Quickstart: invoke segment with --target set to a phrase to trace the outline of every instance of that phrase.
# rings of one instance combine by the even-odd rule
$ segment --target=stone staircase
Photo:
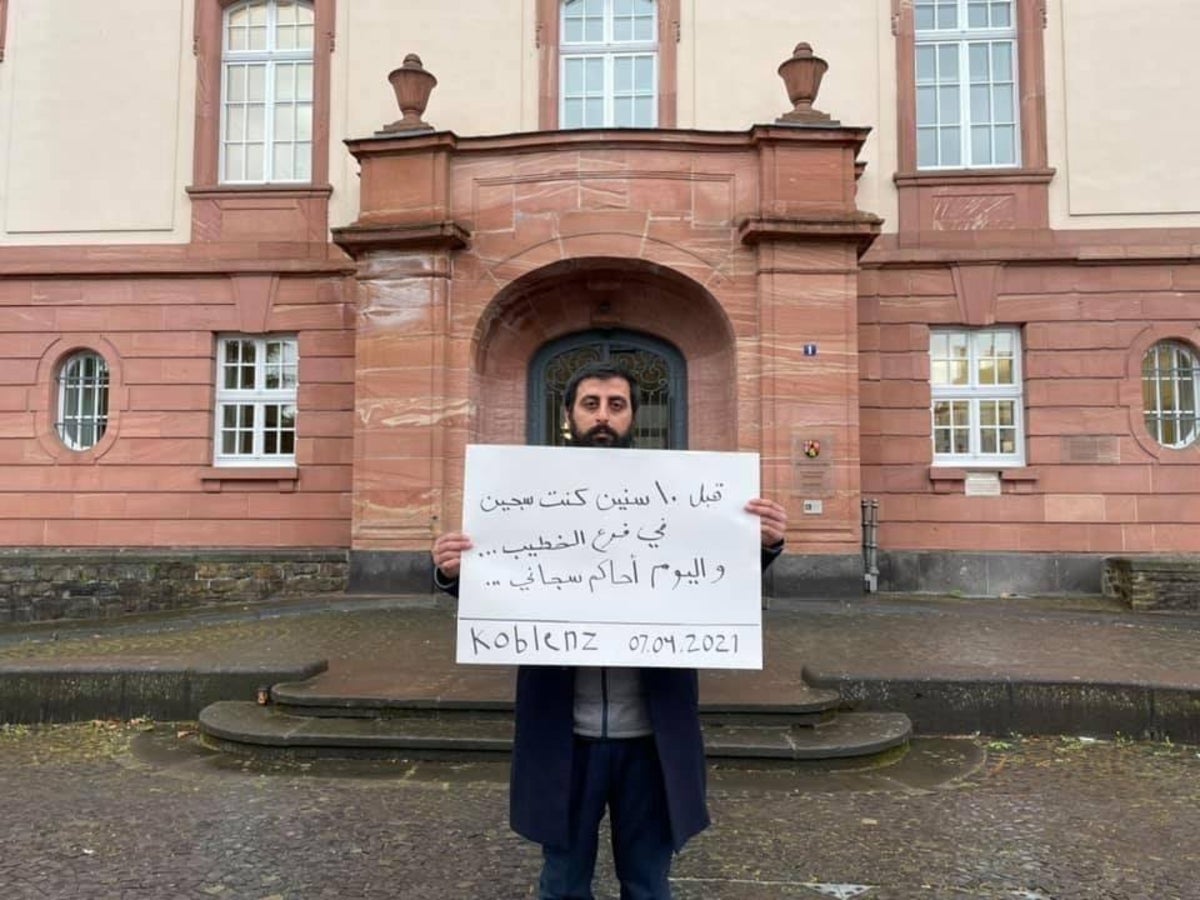
[[[269,703],[221,701],[202,709],[199,719],[203,740],[214,748],[241,754],[306,758],[503,758],[510,751],[512,735],[512,701],[482,692],[476,696],[429,696],[413,691],[361,683],[326,673],[304,681],[278,684],[269,690]],[[701,697],[712,697],[700,707],[707,754],[712,759],[754,760],[835,765],[882,764],[901,757],[913,730],[908,717],[897,713],[860,713],[843,711],[839,692],[798,683],[771,694],[755,694],[754,673],[703,673]]]

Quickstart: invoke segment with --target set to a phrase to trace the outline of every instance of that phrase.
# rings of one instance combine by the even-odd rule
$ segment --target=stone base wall
[[[0,623],[107,618],[120,615],[204,607],[271,598],[344,591],[349,567],[345,550],[288,550],[240,551],[146,550],[80,551],[15,548],[0,551]]]
[[[1103,586],[1105,595],[1118,598],[1135,610],[1183,610],[1200,611],[1200,557],[1115,557],[1104,560]]]
[[[879,592],[955,594],[972,597],[1100,595],[1105,558],[1090,554],[981,553],[879,551]],[[785,552],[764,575],[763,595],[776,601],[819,599],[852,599],[865,594],[863,560],[859,554],[809,554]],[[422,593],[434,590],[429,551],[356,551],[350,551],[349,591],[373,593]]]
[[[938,551],[880,551],[879,555],[879,590],[884,592],[960,594],[964,596],[1001,597],[1008,595],[1037,596],[1076,596],[1101,594],[1103,557],[1092,554],[1039,553],[981,553]]]

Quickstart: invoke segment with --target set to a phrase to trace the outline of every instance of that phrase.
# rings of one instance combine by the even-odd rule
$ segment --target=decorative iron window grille
[[[1187,345],[1174,341],[1163,341],[1152,346],[1143,357],[1142,367],[1144,418],[1146,428],[1159,443],[1167,447],[1180,448],[1191,445],[1197,438],[1197,379],[1200,374],[1196,353]]]
[[[56,429],[63,443],[72,450],[83,451],[95,446],[104,435],[108,422],[109,368],[103,357],[91,351],[82,351],[71,356],[61,367],[58,377],[58,403]]]

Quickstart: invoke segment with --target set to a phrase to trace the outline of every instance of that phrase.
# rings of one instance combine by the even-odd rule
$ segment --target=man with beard
[[[590,900],[599,829],[606,807],[609,813],[614,861],[623,900],[670,900],[668,877],[673,854],[708,824],[704,751],[698,712],[698,679],[693,669],[526,666],[518,668],[510,792],[510,823],[516,832],[542,845],[544,861],[537,895],[544,900]],[[611,365],[593,364],[578,371],[568,384],[563,403],[572,446],[625,448],[631,446],[638,403],[637,383],[630,373]],[[438,537],[432,548],[436,586],[456,596],[462,552],[472,547],[468,536],[457,531]],[[748,502],[745,510],[761,518],[763,569],[782,552],[787,519],[783,506],[758,497]]]

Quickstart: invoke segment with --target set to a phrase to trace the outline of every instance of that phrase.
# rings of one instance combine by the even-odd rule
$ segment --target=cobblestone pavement
[[[531,897],[539,852],[507,831],[504,763],[262,763],[211,753],[197,744],[193,725],[136,723],[0,728],[0,793],[4,813],[0,833],[0,898],[252,898],[411,898],[415,900],[506,900]],[[907,758],[886,769],[818,774],[787,768],[717,768],[712,772],[714,827],[686,847],[673,872],[676,900],[759,900],[765,898],[1087,898],[1186,900],[1200,896],[1200,747],[1055,738],[992,740],[978,738],[918,740]],[[597,898],[617,897],[604,856]]]

